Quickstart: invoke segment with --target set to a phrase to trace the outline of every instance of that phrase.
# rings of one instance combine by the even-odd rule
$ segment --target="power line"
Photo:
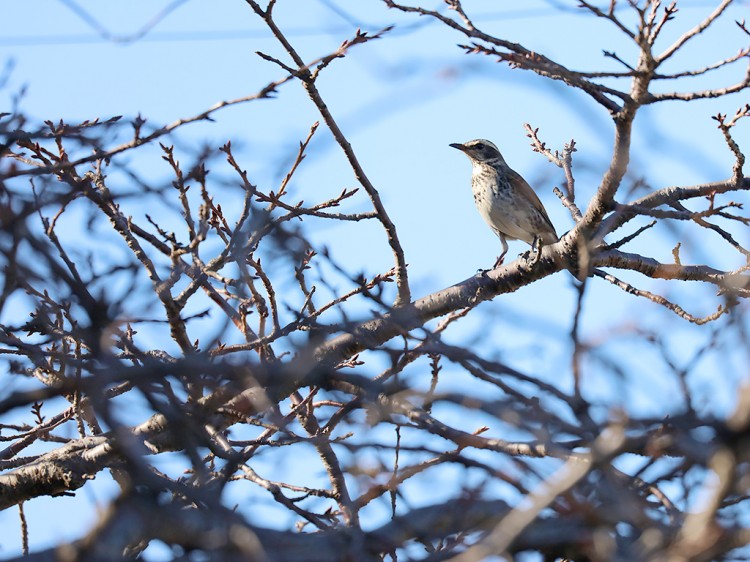
[[[204,31],[162,32],[152,32],[138,39],[137,42],[172,42],[195,41],[216,41],[265,38],[270,37],[268,30],[264,29],[257,30],[226,30]],[[0,46],[10,47],[17,46],[28,46],[90,44],[112,43],[113,41],[106,39],[99,35],[75,34],[57,35],[32,35],[9,37],[0,37]],[[313,36],[333,33],[352,32],[352,27],[341,27],[323,29],[319,27],[289,29],[285,34],[290,37],[297,36]]]
[[[105,40],[110,42],[121,43],[131,43],[139,40],[143,37],[160,22],[172,13],[180,6],[189,0],[174,0],[143,25],[138,31],[129,35],[124,35],[114,34],[88,11],[83,8],[73,0],[58,0],[74,13]]]
[[[59,0],[95,31],[97,35],[79,34],[58,34],[40,35],[0,36],[0,47],[101,44],[106,43],[129,44],[137,42],[164,42],[225,41],[268,38],[270,33],[265,29],[250,30],[243,29],[200,31],[152,32],[153,28],[189,0],[174,0],[135,32],[130,34],[118,34],[112,32],[89,12],[84,9],[73,0]],[[366,29],[380,29],[387,25],[362,21],[340,7],[332,0],[319,0],[326,8],[336,13],[339,17],[350,25],[317,26],[290,28],[285,29],[285,34],[289,37],[309,37],[349,33],[354,26]],[[544,8],[524,8],[478,13],[473,18],[476,23],[483,23],[532,18],[554,15],[549,8],[557,12],[574,11],[571,7],[554,0],[543,0],[548,6]],[[396,28],[392,33],[408,33],[436,22],[426,18]],[[701,0],[700,5],[713,3]],[[747,4],[749,0],[742,0],[739,4]],[[697,7],[695,3],[689,7]]]

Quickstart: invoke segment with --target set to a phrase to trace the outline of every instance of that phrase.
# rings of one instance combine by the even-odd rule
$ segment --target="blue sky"
[[[508,162],[536,188],[560,234],[573,226],[570,217],[551,192],[562,180],[562,173],[529,148],[522,124],[530,122],[552,149],[574,138],[580,151],[574,156],[579,206],[585,206],[609,160],[613,134],[609,115],[582,94],[481,57],[468,57],[455,45],[465,38],[424,18],[407,17],[387,9],[378,0],[279,0],[276,18],[307,61],[330,53],[359,26],[371,33],[393,23],[397,27],[383,39],[352,50],[345,60],[334,61],[319,80],[320,91],[347,135],[396,224],[406,252],[415,298],[459,281],[492,264],[501,247],[474,209],[469,187],[470,163],[447,144],[484,136],[497,144]],[[198,113],[217,102],[248,95],[284,75],[279,68],[257,57],[256,50],[283,58],[283,54],[262,23],[241,0],[156,2],[30,0],[6,3],[0,23],[0,64],[9,64],[9,78],[0,94],[0,110],[6,111],[21,90],[20,107],[32,118],[70,121],[122,115],[130,119],[140,114],[156,127]],[[645,109],[635,130],[632,176],[646,178],[651,188],[719,180],[731,175],[732,158],[710,115],[731,112],[749,100],[746,94],[695,103],[672,102]],[[318,114],[297,83],[281,85],[277,97],[216,112],[214,122],[184,126],[174,141],[181,156],[189,158],[191,142],[218,146],[231,139],[255,183],[270,189],[278,183]],[[604,48],[630,60],[635,50],[607,22],[580,15],[571,1],[486,2],[466,0],[465,7],[488,32],[521,43],[575,69],[617,69],[617,63],[601,55]],[[569,276],[563,273],[481,306],[483,312],[450,336],[460,343],[484,328],[485,318],[494,318],[500,352],[517,368],[535,371],[567,357],[566,340],[575,299]],[[608,338],[636,318],[656,331],[667,313],[597,280],[587,296],[584,334],[592,338]],[[329,134],[321,126],[290,189],[294,197],[307,200],[325,199],[356,183]],[[333,248],[336,260],[371,274],[389,269],[393,260],[381,230],[373,224],[358,226],[354,235],[335,225],[310,232],[312,239]],[[675,68],[699,67],[729,56],[746,43],[733,21],[749,14],[747,1],[737,2],[724,19],[674,61]],[[52,521],[45,517],[48,503],[39,499],[26,506],[36,547],[79,535],[95,513]],[[666,284],[623,274],[645,289],[666,291],[692,313],[705,315],[716,307],[712,288],[668,288]],[[720,239],[704,234],[683,248],[685,262],[705,260],[719,268],[740,266],[738,255],[726,253]],[[622,399],[658,413],[662,400],[634,385],[622,392],[593,375],[592,394]],[[715,1],[686,1],[662,38],[664,46],[712,11]],[[679,90],[732,84],[745,72],[742,63],[677,85]],[[667,262],[677,238],[662,228],[632,246]],[[10,510],[0,513],[0,557],[19,551],[18,516]],[[678,356],[704,340],[707,334],[682,325],[666,336]],[[133,162],[151,179],[170,176],[156,150]],[[732,404],[731,390],[712,388],[708,367],[695,383],[718,395],[722,408]],[[105,501],[106,486],[79,492],[91,505]],[[735,139],[744,147],[750,145],[750,127],[735,128]],[[55,500],[53,509],[82,509],[68,498]],[[139,40],[129,41],[162,13],[167,13]],[[673,393],[670,381],[660,379],[661,396]],[[367,210],[366,199],[360,196],[349,210]],[[729,376],[747,376],[741,362]],[[527,249],[516,241],[509,257]],[[232,194],[219,195],[231,207]],[[748,245],[747,232],[737,234]]]

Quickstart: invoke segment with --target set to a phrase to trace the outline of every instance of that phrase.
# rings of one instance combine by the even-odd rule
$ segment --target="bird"
[[[503,250],[493,267],[501,265],[508,250],[508,240],[521,240],[540,250],[542,245],[549,245],[558,241],[558,236],[544,206],[535,192],[522,176],[509,167],[496,145],[485,139],[477,139],[462,143],[453,143],[448,145],[465,153],[472,163],[472,191],[475,204],[483,219],[500,239]]]

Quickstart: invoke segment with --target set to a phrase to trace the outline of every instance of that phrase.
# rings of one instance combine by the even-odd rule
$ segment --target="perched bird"
[[[472,162],[472,190],[475,203],[480,215],[500,239],[503,249],[502,254],[498,257],[494,267],[500,266],[508,250],[507,240],[521,240],[533,246],[539,243],[539,250],[542,244],[552,244],[558,241],[558,236],[541,201],[534,191],[522,177],[508,166],[500,152],[492,142],[482,139],[476,139],[463,144],[455,143],[449,145],[464,152]]]

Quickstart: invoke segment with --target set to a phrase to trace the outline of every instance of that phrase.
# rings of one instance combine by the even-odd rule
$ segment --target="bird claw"
[[[541,259],[542,246],[541,242],[539,238],[535,238],[530,249],[523,253],[520,257],[526,261],[527,265],[532,266],[536,265]]]
[[[491,268],[487,269],[481,269],[477,270],[477,274],[482,277],[486,277],[488,272],[495,269],[499,267],[503,264],[506,253],[504,251],[496,260]]]

